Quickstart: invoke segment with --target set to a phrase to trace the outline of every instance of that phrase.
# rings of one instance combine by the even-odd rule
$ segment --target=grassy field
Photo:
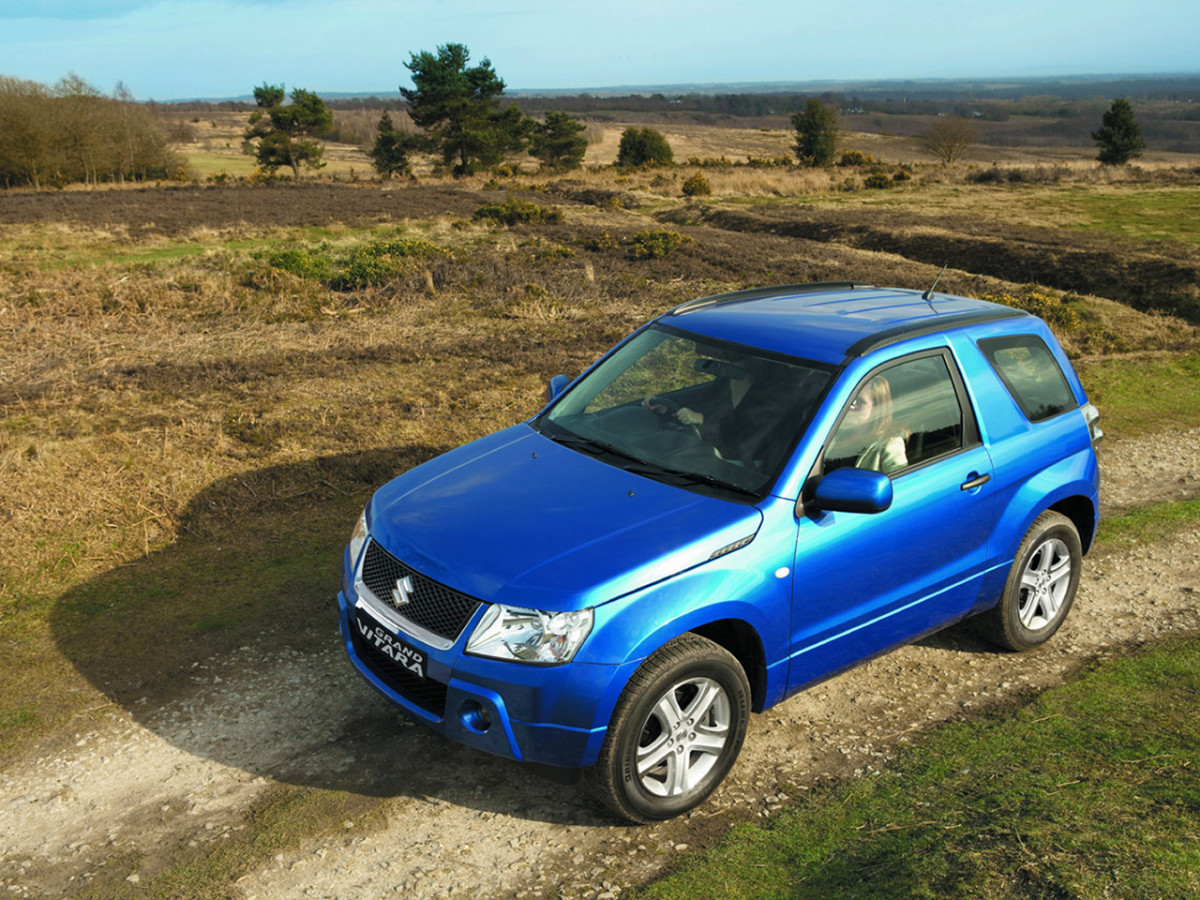
[[[332,526],[305,536],[332,561],[352,509],[391,471],[533,413],[549,375],[576,372],[646,317],[690,296],[756,284],[852,277],[919,288],[931,283],[946,251],[916,243],[949,222],[963,247],[940,285],[947,290],[1009,298],[1052,316],[1116,437],[1197,422],[1197,325],[1116,302],[1130,265],[1170,265],[1193,293],[1200,258],[1184,228],[1169,247],[1110,229],[1102,237],[1074,230],[1111,219],[1113,209],[1180,195],[1173,208],[1191,209],[1200,187],[1120,183],[1001,187],[969,184],[939,167],[892,192],[829,190],[816,175],[766,172],[782,193],[790,176],[796,191],[765,207],[717,192],[704,215],[678,194],[683,172],[591,172],[563,179],[508,181],[502,193],[484,180],[393,189],[328,185],[15,195],[0,213],[0,328],[8,348],[0,382],[0,540],[5,548],[0,587],[0,638],[17,661],[0,694],[5,747],[15,751],[93,703],[96,695],[68,678],[46,678],[64,662],[51,621],[62,597],[156,551],[221,535],[232,544],[290,522],[293,493]],[[1110,261],[1107,283],[1101,266],[1079,264],[1091,294],[1032,288],[1013,277],[1026,261],[998,261],[993,247],[1025,244],[1061,262],[1071,252]],[[473,213],[511,195],[560,213],[561,222],[504,228]],[[693,239],[663,259],[633,259],[638,232],[667,228]],[[215,641],[202,622],[238,621],[215,597],[196,602],[188,629]],[[716,185],[735,189],[742,170],[704,170]],[[751,220],[721,221],[720,210],[750,209]],[[248,503],[262,519],[252,532],[240,521]],[[966,209],[1005,211],[965,220]]]
[[[973,184],[971,167],[915,166],[912,178],[876,192],[861,187],[865,172],[704,167],[714,194],[701,204],[681,196],[692,167],[624,174],[604,167],[552,179],[535,175],[448,183],[423,174],[418,185],[331,183],[12,194],[0,211],[0,549],[0,644],[6,671],[0,690],[0,760],[10,763],[70,742],[107,705],[160,704],[185,688],[191,664],[254,639],[303,649],[328,641],[339,554],[357,510],[381,481],[446,449],[533,414],[550,375],[573,374],[648,317],[695,295],[768,283],[852,278],[923,289],[950,263],[939,288],[1026,305],[1050,316],[1102,410],[1110,439],[1200,425],[1200,316],[1190,318],[1200,266],[1194,231],[1200,181],[1187,162],[1109,174],[1077,160],[1047,183]],[[1197,521],[1193,503],[1123,525],[1116,542],[1146,541]],[[697,155],[758,153],[779,136],[755,133],[731,147],[721,131],[687,133]],[[505,227],[477,211],[516,198],[558,215]],[[645,233],[666,230],[691,238],[662,256],[638,254]],[[218,172],[241,157],[216,144],[198,148],[197,171]],[[1037,170],[1035,158],[1004,163]],[[873,822],[902,821],[882,811]],[[271,630],[281,617],[296,627]]]
[[[871,898],[1184,897],[1200,893],[1200,732],[1194,710],[1200,687],[1200,641],[1174,642],[1096,667],[1077,681],[1046,692],[1019,709],[1009,708],[938,730],[885,769],[805,796],[768,826],[739,826],[718,849],[690,857],[675,873],[635,896],[657,900],[676,898]]]

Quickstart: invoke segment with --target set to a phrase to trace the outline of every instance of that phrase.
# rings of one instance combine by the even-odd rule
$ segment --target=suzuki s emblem
[[[391,599],[393,607],[400,608],[408,605],[412,602],[413,586],[411,576],[405,576],[398,579],[391,594]]]

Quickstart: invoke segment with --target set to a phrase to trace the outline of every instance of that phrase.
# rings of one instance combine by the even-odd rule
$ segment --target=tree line
[[[406,64],[414,87],[400,87],[409,117],[421,131],[414,133],[397,128],[387,110],[381,116],[369,154],[378,173],[386,178],[411,173],[411,156],[419,151],[440,157],[441,166],[457,177],[494,167],[514,155],[529,153],[548,168],[564,171],[580,167],[587,147],[583,123],[564,113],[548,111],[541,122],[524,114],[516,104],[500,105],[505,86],[487,58],[471,66],[469,51],[462,43],[440,46],[436,52],[413,53]],[[284,104],[284,85],[263,85],[253,91],[257,106],[244,137],[244,151],[255,157],[261,167],[272,172],[286,164],[298,179],[301,165],[319,169],[323,150],[317,141],[332,125],[332,114],[319,96],[303,89],[292,90],[290,103]]]
[[[369,153],[376,171],[385,178],[410,174],[413,153],[428,153],[440,158],[441,169],[459,177],[494,168],[520,154],[532,155],[547,169],[563,171],[581,167],[587,146],[584,123],[565,112],[547,108],[541,121],[524,113],[517,103],[501,104],[505,84],[487,58],[473,66],[465,45],[453,43],[409,55],[408,67],[413,87],[399,87],[410,119],[419,131],[397,128],[387,110],[381,115]],[[51,87],[0,76],[0,186],[61,186],[67,183],[162,179],[182,169],[149,107],[135,103],[123,85],[109,98],[72,74]],[[324,150],[321,140],[332,128],[332,111],[318,94],[265,83],[253,90],[255,107],[243,136],[243,148],[267,175],[288,167],[299,180],[302,167],[320,169]],[[794,151],[801,166],[832,166],[839,141],[839,109],[812,96],[790,117],[795,133]],[[1100,162],[1120,165],[1141,153],[1145,143],[1129,102],[1116,100],[1093,137],[1100,149]],[[972,123],[960,116],[942,117],[918,138],[922,147],[946,164],[955,161],[979,137]],[[674,156],[664,136],[652,128],[628,128],[621,137],[617,166],[671,165]]]
[[[420,152],[439,154],[443,168],[458,177],[494,167],[516,154],[529,153],[550,169],[567,170],[580,167],[586,150],[583,123],[562,110],[546,109],[541,122],[524,113],[518,103],[500,104],[506,86],[487,58],[472,66],[467,46],[453,43],[412,54],[406,64],[414,87],[399,87],[410,119],[421,131],[415,134],[397,128],[386,109],[381,116],[370,154],[377,172],[386,178],[411,173],[411,153]],[[319,166],[320,149],[313,139],[329,128],[333,116],[317,96],[305,91],[293,91],[291,107],[283,107],[283,88],[264,85],[253,92],[259,107],[246,134],[246,151],[256,154],[260,164],[271,169],[286,162],[299,178],[298,160]],[[795,132],[794,153],[802,166],[828,166],[834,163],[840,132],[838,107],[810,96],[790,118]],[[1146,145],[1128,100],[1120,99],[1104,114],[1102,127],[1091,135],[1100,149],[1099,162],[1118,166],[1139,155]],[[979,137],[974,123],[962,116],[941,116],[917,138],[921,147],[946,164],[956,161]],[[674,156],[664,136],[652,128],[627,128],[621,137],[617,166],[671,165]],[[714,104],[727,104],[735,95],[716,95]],[[650,102],[664,101],[662,95],[651,95]],[[724,109],[751,110],[734,104]],[[769,96],[752,99],[769,104]]]
[[[70,183],[99,184],[105,182],[145,181],[169,178],[182,170],[182,160],[169,149],[168,141],[151,110],[135,101],[123,84],[107,97],[76,75],[70,75],[49,87],[38,83],[0,76],[0,186],[60,187]]]

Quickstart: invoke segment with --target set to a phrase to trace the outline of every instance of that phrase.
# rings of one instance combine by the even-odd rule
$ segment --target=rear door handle
[[[984,474],[980,475],[973,472],[968,481],[962,484],[959,488],[963,491],[970,491],[981,487],[990,481],[990,474]]]

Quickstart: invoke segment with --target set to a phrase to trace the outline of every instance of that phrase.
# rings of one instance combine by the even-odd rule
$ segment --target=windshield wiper
[[[675,469],[648,462],[639,462],[633,465],[622,466],[625,470],[655,478],[686,484],[704,484],[749,496],[758,497],[758,493],[752,490],[723,480],[711,475],[704,473]]]
[[[604,442],[572,433],[547,432],[542,432],[547,437],[554,441],[565,445],[582,449],[595,455],[613,454],[640,464],[642,461],[628,453]]]
[[[704,484],[752,497],[758,498],[759,494],[757,491],[734,484],[704,473],[682,471],[678,470],[663,470],[671,476],[691,482]]]
[[[544,435],[556,442],[579,449],[594,455],[612,455],[628,462],[615,463],[622,470],[677,484],[702,484],[757,498],[758,492],[725,481],[708,474],[670,468],[645,460],[605,442],[573,433],[564,433],[545,431]]]

